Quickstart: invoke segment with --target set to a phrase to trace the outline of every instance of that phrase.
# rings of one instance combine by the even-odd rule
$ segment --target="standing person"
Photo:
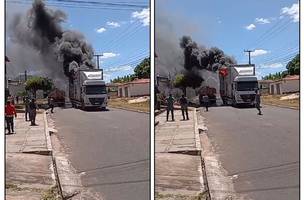
[[[24,97],[23,100],[25,107],[25,121],[28,121],[29,115],[29,105],[30,101],[28,97]]]
[[[51,98],[49,98],[49,106],[51,110],[51,113],[53,113],[54,105],[54,100],[51,96]]]
[[[255,90],[256,94],[255,98],[256,106],[257,110],[259,111],[258,114],[258,115],[262,115],[261,110],[261,106],[260,105],[261,101],[261,97],[260,93],[258,89]]]
[[[19,96],[16,96],[16,102],[18,105],[19,101]]]
[[[204,94],[202,98],[203,104],[206,110],[204,111],[208,112],[209,103],[209,99],[208,95]]]
[[[188,101],[184,94],[183,94],[179,101],[180,103],[182,112],[183,120],[185,120],[185,112],[186,114],[187,120],[189,120],[188,113]]]
[[[5,117],[7,125],[8,133],[9,134],[14,133],[14,116],[17,117],[17,115],[15,107],[10,101],[7,101],[7,103],[5,107]]]
[[[168,122],[169,113],[171,110],[172,121],[174,121],[174,97],[173,99],[172,94],[169,94],[169,97],[166,98],[167,106],[167,120]]]
[[[36,114],[37,106],[35,102],[35,99],[31,99],[33,100],[29,103],[29,115],[31,123],[31,126],[35,126],[36,125],[35,121],[36,117]]]

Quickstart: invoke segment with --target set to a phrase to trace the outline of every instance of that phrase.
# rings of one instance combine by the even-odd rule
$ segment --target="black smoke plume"
[[[234,59],[230,57],[225,55],[223,51],[216,47],[213,47],[209,49],[202,47],[198,46],[197,43],[192,40],[191,37],[187,36],[183,36],[180,41],[180,47],[183,49],[184,53],[184,68],[189,71],[190,71],[195,68],[199,70],[204,69],[211,71],[217,71],[220,67],[225,66],[227,67],[231,65],[236,63]]]
[[[225,55],[223,51],[215,47],[209,49],[201,47],[188,36],[183,36],[180,40],[180,46],[183,50],[184,56],[184,68],[183,72],[184,78],[183,84],[187,87],[195,88],[199,87],[204,79],[199,71],[204,69],[209,71],[216,72],[220,67],[225,66],[229,66],[235,63],[234,59]]]
[[[66,20],[66,14],[59,10],[54,10],[47,8],[42,0],[35,0],[30,9],[25,15],[20,14],[15,16],[9,26],[10,32],[9,36],[10,36],[12,42],[23,48],[28,47],[32,48],[36,52],[38,52],[45,66],[47,66],[47,71],[55,75],[59,73],[63,73],[70,79],[74,68],[95,68],[93,61],[92,63],[93,55],[93,48],[86,40],[84,36],[79,32],[67,30],[63,30],[61,23]]]

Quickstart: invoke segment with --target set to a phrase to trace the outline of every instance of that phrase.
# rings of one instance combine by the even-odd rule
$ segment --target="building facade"
[[[270,84],[270,94],[273,95],[278,95],[292,93],[296,93],[300,91],[300,84],[299,75],[296,75],[292,76],[288,76],[280,80],[274,81],[271,83]]]
[[[117,88],[118,90],[118,97],[132,97],[149,96],[150,94],[150,79],[134,79],[136,80],[127,83],[119,84]]]

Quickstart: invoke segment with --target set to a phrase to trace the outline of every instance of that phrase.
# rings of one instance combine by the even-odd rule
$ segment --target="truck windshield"
[[[88,85],[90,86],[86,86],[86,94],[91,95],[101,94],[105,94],[107,93],[106,90],[106,86],[104,85]]]
[[[253,82],[238,82],[237,85],[237,90],[240,91],[254,91],[256,88],[257,90],[258,84],[256,81],[251,81]]]

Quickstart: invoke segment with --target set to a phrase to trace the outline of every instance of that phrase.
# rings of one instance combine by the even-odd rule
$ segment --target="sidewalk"
[[[33,200],[44,199],[52,197],[56,197],[54,193],[56,192],[55,187],[56,184],[54,176],[52,160],[48,146],[45,133],[44,118],[43,114],[37,114],[36,122],[39,126],[30,126],[30,122],[25,122],[24,113],[18,113],[18,117],[15,120],[15,134],[6,135],[6,199],[20,199]]]
[[[192,199],[198,199],[205,190],[202,175],[202,170],[200,154],[200,147],[197,142],[198,138],[198,134],[195,130],[196,114],[193,110],[189,110],[189,116],[190,120],[186,121],[182,121],[181,110],[175,110],[175,121],[166,122],[166,111],[157,116],[155,121],[159,122],[155,129],[155,162],[156,166],[155,171],[155,175],[156,199],[181,199],[185,200]]]

